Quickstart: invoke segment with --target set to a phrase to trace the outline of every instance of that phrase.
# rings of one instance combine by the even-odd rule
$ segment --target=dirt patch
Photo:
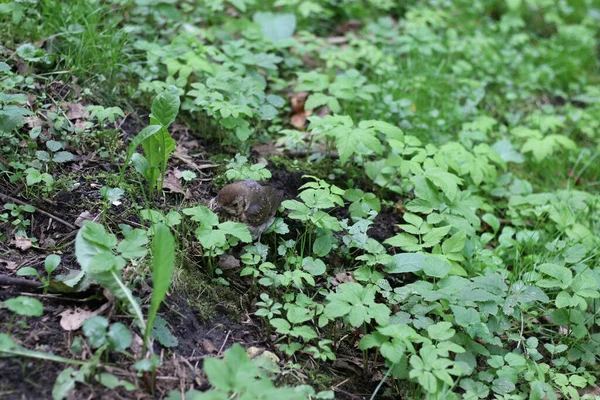
[[[397,233],[398,229],[396,225],[401,223],[402,219],[399,213],[388,210],[382,210],[382,212],[376,216],[373,223],[370,227],[367,233],[372,238],[380,242],[382,242],[388,238],[392,237]]]

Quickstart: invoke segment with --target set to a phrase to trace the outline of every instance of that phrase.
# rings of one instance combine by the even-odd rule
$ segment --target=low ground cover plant
[[[70,396],[187,399],[347,398],[468,399],[591,399],[598,396],[600,249],[600,143],[600,5],[593,1],[411,1],[400,4],[389,0],[82,1],[0,1],[1,42],[0,83],[0,185],[1,189],[0,325],[0,394],[64,399]],[[249,178],[280,190],[284,199],[272,224],[255,241],[244,223],[261,207],[236,198],[230,206],[242,211],[224,216],[212,200],[226,183]],[[38,370],[27,363],[29,359],[42,360]]]

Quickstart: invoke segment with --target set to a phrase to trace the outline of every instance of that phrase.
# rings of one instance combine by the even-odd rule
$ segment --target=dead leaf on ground
[[[217,354],[218,352],[218,350],[210,340],[206,339],[204,339],[201,344],[205,352],[209,354]]]
[[[351,272],[340,272],[342,273],[337,273],[332,281],[332,286],[336,286],[343,283],[354,282],[354,280],[353,276]]]
[[[134,333],[133,335],[131,347],[130,348],[132,352],[138,359],[141,358],[142,354],[143,346],[143,340],[138,334]]]
[[[32,128],[39,127],[43,125],[43,121],[42,119],[37,117],[38,116],[30,116],[24,118],[25,123],[28,128]]]
[[[74,120],[79,119],[86,118],[89,116],[89,112],[85,111],[85,106],[79,103],[66,102],[66,103],[62,104],[68,108],[66,115],[69,120]]]
[[[171,191],[171,192],[183,194],[185,198],[189,198],[189,194],[188,191],[184,191],[183,187],[182,187],[180,179],[177,178],[172,170],[166,173],[167,174],[163,183],[163,188]]]
[[[67,331],[71,331],[78,330],[83,324],[86,320],[96,315],[95,312],[79,308],[75,308],[66,310],[59,314],[61,317],[60,324],[63,329]]]
[[[93,221],[95,217],[94,216],[93,214],[87,211],[84,211],[78,216],[74,224],[74,225],[81,228],[86,220]]]
[[[31,248],[32,244],[31,240],[26,237],[18,236],[16,236],[10,243],[20,250],[25,251]]]
[[[0,265],[9,270],[13,270],[17,268],[18,266],[18,264],[16,262],[9,260],[1,258],[0,259]]]

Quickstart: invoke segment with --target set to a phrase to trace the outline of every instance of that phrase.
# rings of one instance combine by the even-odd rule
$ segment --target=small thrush
[[[252,180],[236,181],[223,187],[216,197],[211,200],[210,207],[213,211],[223,214],[230,220],[237,222],[245,223],[248,227],[254,240],[259,239],[263,231],[267,229],[274,221],[276,211],[281,203],[283,198],[283,192],[274,188],[267,186],[263,186]]]

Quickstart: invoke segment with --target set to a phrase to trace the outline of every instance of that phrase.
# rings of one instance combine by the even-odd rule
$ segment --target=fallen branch
[[[66,221],[35,206],[32,206],[22,201],[7,195],[0,193],[0,197],[3,201],[10,202],[18,204],[22,206],[29,206],[34,208],[36,212],[37,212],[57,221],[73,230],[77,230],[77,227],[70,223]]]
[[[43,286],[41,282],[34,280],[20,278],[12,277],[5,275],[0,275],[0,285],[8,285],[25,287],[38,289]]]

